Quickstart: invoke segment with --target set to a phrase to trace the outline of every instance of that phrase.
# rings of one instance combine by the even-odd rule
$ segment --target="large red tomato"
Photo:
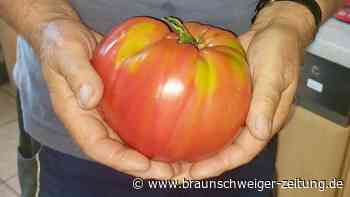
[[[245,121],[251,97],[251,84],[249,70],[246,62],[245,53],[238,40],[231,32],[195,22],[184,23],[173,17],[165,17],[163,21],[148,17],[135,17],[127,20],[112,30],[104,39],[97,48],[92,62],[96,70],[104,82],[104,94],[99,107],[102,116],[109,125],[121,138],[125,143],[152,159],[170,162],[179,161],[196,161],[215,154],[227,144],[232,143]]]

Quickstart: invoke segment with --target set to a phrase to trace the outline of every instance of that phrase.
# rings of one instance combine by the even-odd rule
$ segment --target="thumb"
[[[263,140],[268,140],[272,134],[272,125],[273,119],[280,101],[281,94],[283,86],[283,77],[281,77],[282,69],[279,58],[276,58],[276,54],[274,50],[269,49],[265,47],[265,43],[261,44],[256,37],[259,32],[252,30],[238,36],[242,44],[242,45],[247,52],[247,57],[252,76],[253,88],[253,93],[246,124],[251,134],[258,139]]]
[[[83,46],[79,45],[72,45],[69,49],[63,50],[60,55],[59,64],[59,71],[61,75],[65,78],[76,97],[77,101],[82,108],[86,109],[90,109],[96,106],[99,102],[102,96],[103,92],[103,84],[101,79],[96,72],[90,63],[89,56],[86,50]]]
[[[262,72],[257,72],[253,84],[253,95],[251,104],[247,119],[247,125],[252,135],[261,140],[267,140],[271,137],[272,131],[272,124],[273,118],[279,104],[281,95],[281,87],[283,83],[281,81],[276,75],[270,74],[274,72],[268,73],[269,69],[267,68]]]

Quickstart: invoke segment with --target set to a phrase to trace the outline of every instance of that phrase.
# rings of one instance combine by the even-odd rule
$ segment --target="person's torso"
[[[111,28],[126,19],[133,16],[150,16],[158,18],[171,15],[176,16],[184,20],[197,21],[210,24],[228,29],[239,34],[240,33],[248,30],[250,24],[250,20],[253,15],[257,0],[153,0],[96,0],[92,1],[84,0],[70,0],[72,5],[86,25],[96,31],[104,34],[111,30]],[[30,46],[23,38],[18,37],[17,49],[18,53],[16,66],[14,71],[16,83],[20,91],[22,102],[22,106],[24,113],[24,125],[26,130],[35,138],[40,142],[59,151],[79,157],[83,157],[78,148],[70,137],[68,133],[53,111],[49,98],[47,87],[41,72],[41,66],[32,50]]]
[[[79,0],[71,0],[70,2],[77,11],[84,22],[90,27],[102,33],[107,33],[111,28],[127,18],[134,16],[150,16],[158,18],[171,15],[176,16],[184,20],[199,21],[203,23],[208,23],[214,25],[220,26],[235,32],[240,33],[248,28],[254,11],[257,0],[97,0],[93,1]]]

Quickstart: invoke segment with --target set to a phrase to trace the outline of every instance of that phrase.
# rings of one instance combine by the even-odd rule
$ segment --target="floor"
[[[16,151],[18,143],[18,128],[16,110],[15,95],[15,91],[9,84],[5,84],[0,86],[0,197],[20,197],[20,189],[17,174],[17,155]]]

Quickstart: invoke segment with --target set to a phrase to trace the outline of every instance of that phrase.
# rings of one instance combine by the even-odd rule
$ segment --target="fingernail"
[[[269,139],[270,136],[271,124],[269,120],[263,116],[258,116],[256,121],[255,126],[256,131],[255,133],[257,138],[264,140]]]
[[[91,96],[92,96],[92,90],[91,86],[85,84],[83,85],[82,85],[79,91],[79,103],[81,107],[85,107],[87,106]]]

